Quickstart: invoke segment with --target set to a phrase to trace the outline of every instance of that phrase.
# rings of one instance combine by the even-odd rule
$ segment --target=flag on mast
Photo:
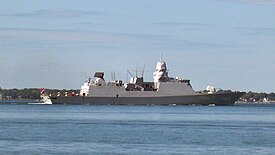
[[[40,93],[43,94],[45,92],[45,88],[41,88],[43,89],[40,89]]]

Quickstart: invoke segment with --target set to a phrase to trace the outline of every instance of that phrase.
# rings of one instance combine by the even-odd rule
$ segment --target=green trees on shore
[[[16,99],[14,100],[21,99],[26,99],[35,100],[40,99],[40,89],[36,88],[32,88],[16,89],[1,89],[0,87],[0,99]],[[52,89],[47,89],[46,92],[48,94],[57,94],[59,91],[61,94],[65,94],[65,92],[72,93],[70,92],[74,92],[78,93],[80,91],[78,90],[68,90],[62,89],[64,90]]]
[[[38,99],[40,98],[40,94],[39,89],[34,88],[26,89],[27,88],[23,89],[17,89],[13,88],[15,89],[0,89],[0,94],[2,95],[2,99]]]
[[[257,101],[255,102],[259,101],[263,101],[265,99],[272,101],[275,101],[275,93],[269,93],[271,94],[265,93],[259,93],[248,91],[250,92],[248,92],[241,97],[244,101],[249,101],[247,102],[252,101]]]
[[[39,88],[35,88],[13,89],[1,89],[0,87],[0,99],[28,99],[35,100],[40,99],[40,90]],[[247,102],[254,101],[262,101],[265,99],[272,100],[270,101],[275,101],[275,93],[269,93],[271,94],[265,93],[250,92],[252,91],[248,92],[241,97],[243,101],[249,101]],[[59,91],[61,95],[64,95],[66,91],[69,94],[73,93],[73,92],[77,94],[78,92],[79,94],[79,90],[75,90],[71,89],[72,90],[68,90],[62,89],[64,90],[52,89],[46,89],[46,93],[49,94],[56,95]]]

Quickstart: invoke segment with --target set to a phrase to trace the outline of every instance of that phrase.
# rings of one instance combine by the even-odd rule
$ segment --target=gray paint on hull
[[[94,97],[72,96],[66,96],[50,97],[53,104],[79,104],[100,105],[175,105],[205,105],[214,104],[219,106],[220,105],[232,105],[245,93],[241,92],[232,92],[230,93],[225,93],[205,94],[201,94],[185,96],[176,96],[154,97],[101,97]]]

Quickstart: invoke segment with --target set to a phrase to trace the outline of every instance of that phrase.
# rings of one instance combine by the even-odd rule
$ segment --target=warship
[[[245,92],[234,91],[221,91],[223,90],[216,91],[214,87],[208,86],[206,91],[196,91],[193,89],[189,80],[182,78],[173,78],[168,76],[168,70],[166,64],[162,58],[157,62],[156,69],[153,74],[153,82],[145,82],[142,76],[140,77],[136,76],[130,78],[130,82],[126,83],[121,80],[114,80],[110,82],[105,81],[104,76],[104,72],[95,72],[93,82],[90,77],[81,87],[79,94],[62,94],[58,93],[55,95],[48,95],[43,92],[41,96],[42,100],[47,104],[76,104],[99,105],[199,105],[222,106],[233,105]]]

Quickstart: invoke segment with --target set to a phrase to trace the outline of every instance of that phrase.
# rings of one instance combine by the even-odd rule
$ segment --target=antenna
[[[145,68],[145,64],[144,64],[142,72],[142,78],[144,76]]]
[[[114,81],[116,80],[115,73],[114,71],[111,71],[111,80]]]
[[[128,79],[129,81],[128,76],[128,71],[126,74],[126,80],[125,81],[129,82]]]
[[[111,70],[111,80],[114,81],[113,72]]]
[[[137,64],[136,67],[136,76],[137,78],[138,71]]]
[[[131,75],[129,76],[134,77],[132,73],[128,70],[126,71]]]
[[[163,54],[161,52],[160,60],[163,60]]]

